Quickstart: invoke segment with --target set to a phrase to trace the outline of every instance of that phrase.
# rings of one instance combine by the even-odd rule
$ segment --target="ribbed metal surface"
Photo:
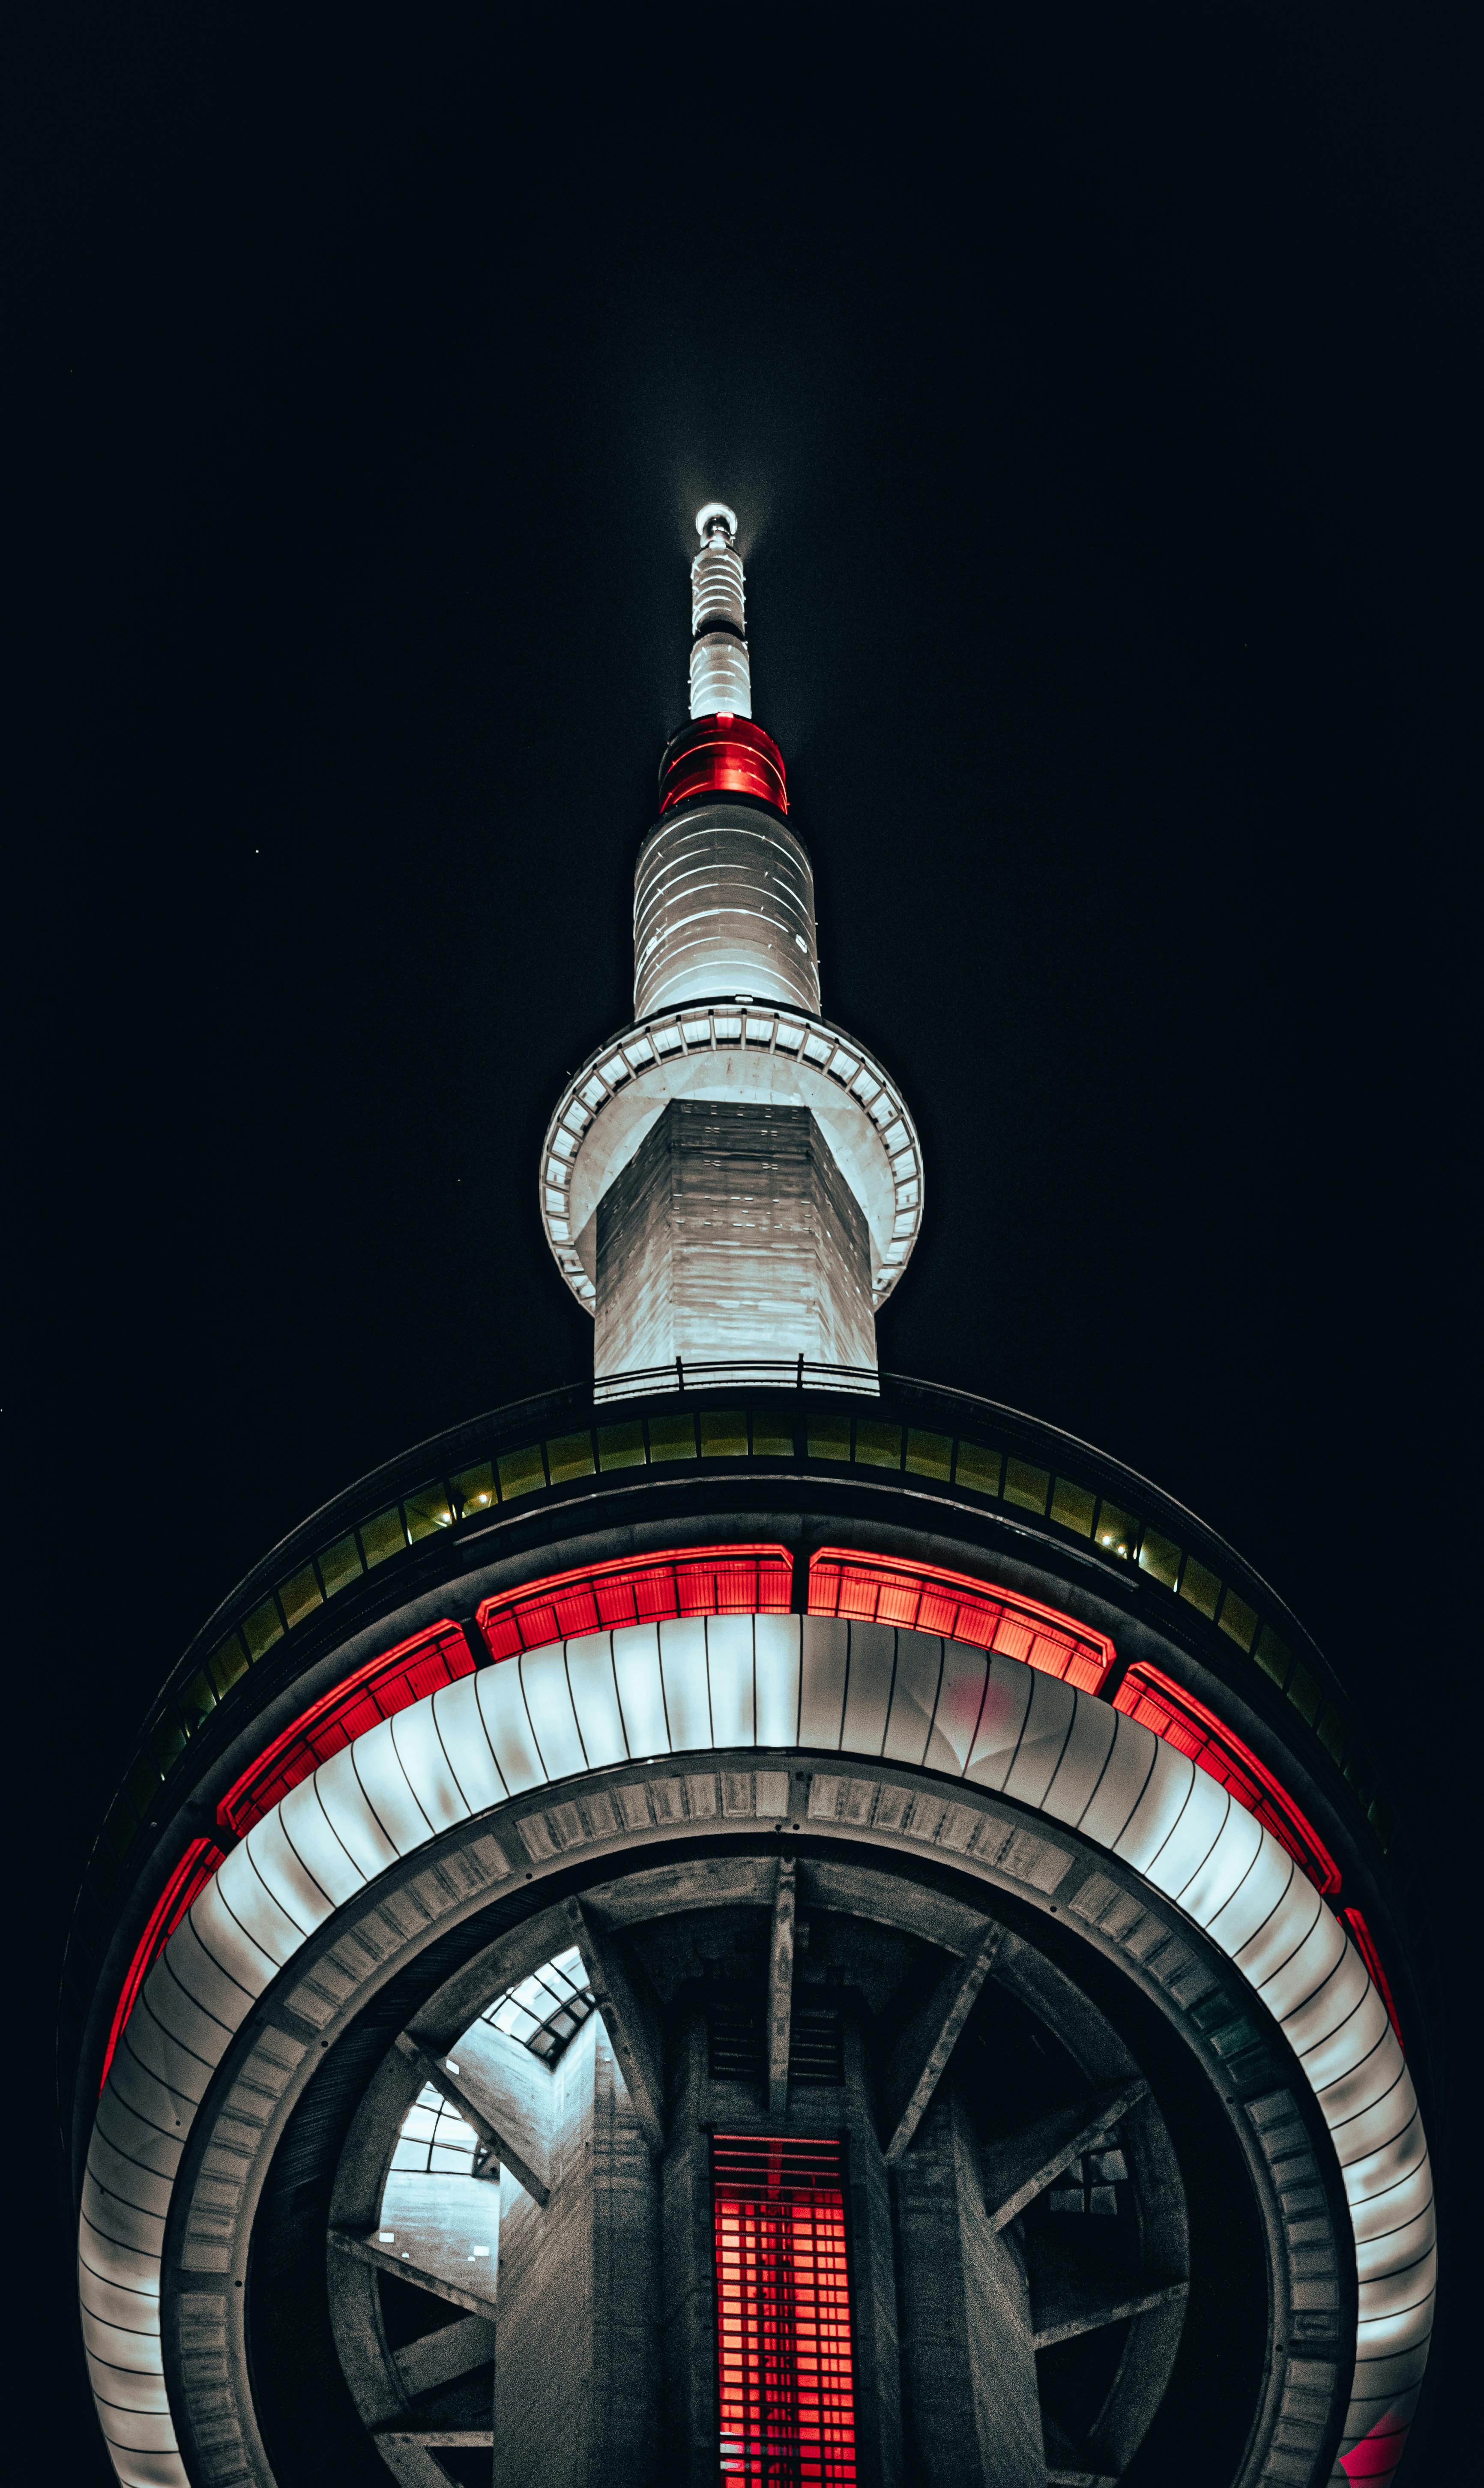
[[[691,650],[689,664],[689,708],[692,719],[723,715],[751,717],[750,664],[745,644],[723,631],[698,638]]]
[[[744,597],[743,569],[741,555],[723,541],[714,538],[695,557],[691,565],[692,635],[722,625],[741,636],[744,631]]]
[[[819,1012],[819,983],[812,873],[803,845],[781,821],[748,806],[718,804],[694,806],[662,821],[641,848],[635,881],[635,1013],[638,1018],[689,1001],[743,995]]]

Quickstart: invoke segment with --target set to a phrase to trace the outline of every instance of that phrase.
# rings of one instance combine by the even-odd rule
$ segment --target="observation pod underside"
[[[910,1522],[910,1481],[817,1482],[802,1542],[766,1398],[713,1478],[673,1473],[676,1414],[594,1413],[614,1466],[557,1508],[499,1500],[413,1548],[414,1597],[378,1571],[302,1691],[221,1754],[203,1784],[229,1850],[147,1969],[112,2054],[83,2180],[81,2289],[95,2386],[123,2479],[300,2486],[365,2460],[401,2478],[533,2476],[582,2476],[601,2458],[614,2477],[716,2477],[718,2407],[745,2444],[752,2420],[707,2282],[676,2291],[676,2255],[710,2273],[711,2219],[751,2220],[720,2136],[841,2155],[805,2222],[849,2359],[850,2390],[824,2415],[864,2481],[917,2474],[933,2482],[983,2427],[986,2478],[1120,2477],[1172,2427],[1232,2480],[1325,2479],[1341,2446],[1400,2444],[1426,2353],[1433,2252],[1427,2143],[1383,1991],[1331,1901],[1329,1851],[1271,1811],[1253,1756],[1244,1793],[1135,1716],[1120,1686],[1190,1668],[1163,1609],[1124,1613],[1008,1517],[993,1556],[965,1540],[963,1503],[920,1471],[935,1528]],[[987,2351],[941,2296],[949,2273],[994,2306]],[[738,2320],[770,2324],[766,2252]],[[866,1462],[885,1430],[877,1413],[845,1422]],[[577,2369],[610,2379],[597,2406],[573,2395]],[[843,2221],[844,2280],[828,2281],[830,2220]],[[574,1464],[572,1420],[545,1465]],[[832,1530],[881,1555],[819,1547]]]
[[[542,1152],[541,1207],[548,1244],[570,1288],[591,1313],[597,1301],[596,1209],[669,1102],[676,1099],[805,1108],[814,1116],[867,1224],[874,1306],[879,1308],[895,1288],[916,1241],[923,1210],[923,1158],[911,1117],[899,1090],[864,1048],[826,1022],[770,1004],[686,1005],[637,1024],[594,1053],[569,1085],[548,1125]]]

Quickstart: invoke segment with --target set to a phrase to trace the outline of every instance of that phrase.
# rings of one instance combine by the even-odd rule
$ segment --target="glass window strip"
[[[431,2084],[426,2084],[405,2117],[391,2164],[394,2173],[472,2175],[479,2138],[456,2107]]]
[[[584,1982],[579,1953],[574,1945],[513,1986],[487,2007],[480,2019],[517,2040],[547,2066],[552,2066],[595,2008],[594,1994]]]

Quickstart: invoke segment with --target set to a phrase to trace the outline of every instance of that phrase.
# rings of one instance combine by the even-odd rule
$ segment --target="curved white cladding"
[[[781,1003],[816,1015],[819,1009],[819,979],[812,869],[803,844],[783,822],[765,810],[724,801],[690,806],[664,818],[646,837],[636,862],[634,906],[635,1014],[639,1019],[686,1002],[738,997]]]
[[[79,2283],[90,2375],[116,2470],[128,2488],[188,2488],[164,2389],[158,2320],[161,2253],[172,2187],[196,2109],[240,2022],[311,1934],[385,1867],[510,1796],[625,1761],[737,1747],[852,1754],[921,1769],[1015,1798],[1106,1849],[1182,1908],[1234,1964],[1290,2038],[1344,2170],[1359,2269],[1358,2349],[1341,2455],[1374,2431],[1400,2448],[1426,2361],[1435,2276],[1430,2166],[1416,2098],[1383,2003],[1345,1931],[1273,1836],[1187,1758],[1107,1705],[1005,1656],[889,1627],[798,1617],[728,1616],[602,1631],[486,1667],[377,1726],[300,1785],[228,1855],[150,1972],[115,2054],[91,2138],[79,2236]],[[1385,2453],[1365,2477],[1384,2481],[1393,2466]]]
[[[598,1204],[672,1097],[806,1107],[815,1115],[837,1165],[865,1215],[872,1247],[874,1299],[878,1307],[900,1279],[920,1230],[925,1197],[921,1148],[903,1097],[863,1047],[829,1025],[767,1004],[734,1008],[684,1005],[673,1015],[648,1019],[594,1054],[567,1087],[548,1126],[542,1153],[541,1205],[551,1251],[573,1292],[592,1312],[596,1299],[593,1216]]]
[[[692,720],[724,715],[748,718],[752,716],[749,653],[744,643],[726,633],[713,633],[694,641],[689,658],[689,712]]]

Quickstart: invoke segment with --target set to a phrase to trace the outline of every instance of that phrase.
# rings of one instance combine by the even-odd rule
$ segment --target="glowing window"
[[[477,1462],[456,1474],[452,1482],[461,1515],[467,1518],[490,1508],[496,1499],[492,1466],[489,1460]]]
[[[853,2488],[856,2478],[851,2327],[840,2143],[716,2135],[713,2149],[721,2478],[761,2487],[786,2481],[794,2488]]]
[[[970,1441],[961,1440],[958,1446],[955,1473],[955,1482],[986,1496],[996,1496],[999,1491],[1003,1458],[998,1451]]]

